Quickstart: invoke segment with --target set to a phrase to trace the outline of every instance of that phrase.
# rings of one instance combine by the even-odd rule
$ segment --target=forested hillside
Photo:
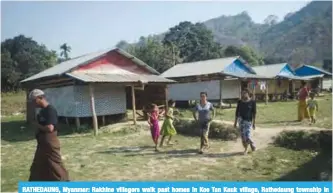
[[[246,46],[251,48],[260,55],[265,58],[268,63],[273,62],[286,61],[294,64],[307,63],[305,64],[322,65],[322,59],[330,59],[332,55],[332,1],[314,1],[295,13],[288,13],[281,22],[277,22],[276,16],[272,15],[267,16],[263,24],[259,24],[252,21],[251,17],[245,12],[232,16],[223,16],[209,20],[203,23],[212,33],[215,41],[225,48],[231,45],[238,47]],[[156,40],[163,40],[166,33],[147,37],[146,38],[153,38]],[[128,48],[129,44],[123,41],[118,47]],[[145,38],[141,37],[139,42],[143,42]]]
[[[302,62],[306,63],[321,62],[325,58],[332,58],[332,1],[315,1],[310,3],[304,8],[288,17],[283,21],[273,26],[263,33],[260,39],[260,51],[269,56],[283,57],[293,63],[297,63]]]

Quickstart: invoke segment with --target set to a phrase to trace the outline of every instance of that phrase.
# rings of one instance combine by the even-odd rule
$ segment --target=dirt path
[[[324,130],[326,129],[316,127],[312,127],[292,126],[286,126],[279,128],[280,127],[269,128],[261,127],[257,127],[252,133],[252,138],[256,144],[257,148],[259,149],[267,147],[280,132],[287,130],[287,131],[294,130]],[[243,150],[241,146],[239,144],[241,143],[239,138],[235,141],[231,141],[225,142],[226,149],[228,149],[228,152],[234,152],[241,151]],[[107,127],[107,130],[112,132],[121,130],[125,127],[128,127],[133,129],[135,128],[132,122],[128,122],[124,123],[120,123],[112,125]],[[138,121],[137,123],[138,127],[145,128],[148,130],[148,123],[145,121]],[[218,122],[230,125],[233,125],[233,123],[229,121],[223,121],[217,120],[214,122]],[[149,135],[149,132],[145,132],[145,129],[140,129],[144,133],[148,135]],[[162,121],[160,121],[160,126],[162,123]]]

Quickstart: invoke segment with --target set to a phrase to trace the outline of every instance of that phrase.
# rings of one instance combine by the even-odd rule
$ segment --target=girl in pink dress
[[[153,104],[152,107],[151,113],[149,114],[148,115],[148,124],[149,122],[152,138],[153,139],[155,146],[155,151],[158,151],[158,140],[160,135],[159,120],[159,110],[157,106],[158,105]]]

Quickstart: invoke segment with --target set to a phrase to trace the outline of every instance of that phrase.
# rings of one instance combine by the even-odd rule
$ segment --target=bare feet
[[[205,145],[204,148],[206,150],[210,149],[210,146],[209,145]]]
[[[247,155],[248,153],[248,146],[247,144],[244,151],[244,155]]]

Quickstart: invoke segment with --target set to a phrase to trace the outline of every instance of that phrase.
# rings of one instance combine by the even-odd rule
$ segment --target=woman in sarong
[[[62,159],[60,153],[60,143],[57,137],[57,125],[58,121],[57,112],[53,106],[48,103],[42,90],[36,89],[30,92],[29,98],[35,105],[36,107],[41,109],[37,117],[37,122],[33,123],[36,129],[37,148],[35,154],[30,170],[30,174],[29,181],[69,181],[68,173],[63,164]]]
[[[167,142],[168,145],[172,145],[171,141],[172,137],[173,136],[177,134],[176,130],[173,124],[174,118],[173,113],[173,109],[175,105],[175,103],[173,100],[169,100],[168,103],[168,109],[165,115],[165,119],[162,126],[161,131],[162,138],[160,143],[160,147],[162,147],[164,145],[164,141],[167,136],[169,136],[169,138]]]
[[[307,107],[307,99],[309,95],[309,91],[306,85],[306,82],[303,81],[301,84],[302,84],[302,86],[298,93],[299,102],[298,103],[298,121],[303,121],[305,117],[306,118],[308,119],[309,117],[309,113]]]

